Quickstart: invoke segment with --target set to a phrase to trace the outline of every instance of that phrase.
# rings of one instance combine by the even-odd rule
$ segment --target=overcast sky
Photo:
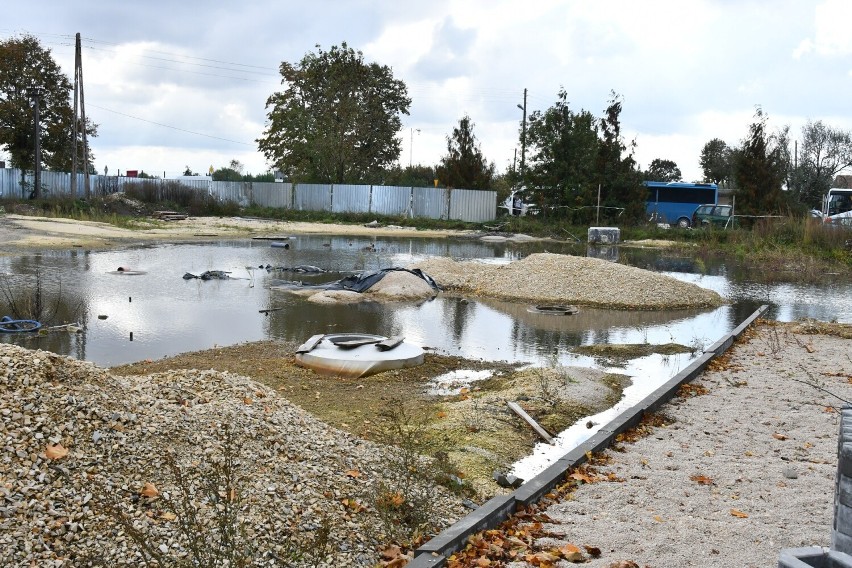
[[[502,172],[512,165],[519,138],[524,88],[528,89],[527,112],[549,108],[564,87],[572,108],[602,116],[611,90],[623,96],[622,128],[627,138],[636,140],[636,159],[644,170],[654,158],[675,160],[687,181],[700,179],[699,152],[714,137],[736,146],[746,134],[757,104],[765,110],[772,130],[789,124],[795,140],[808,119],[852,131],[849,99],[852,92],[852,3],[848,0],[777,0],[567,1],[447,0],[247,1],[243,3],[193,0],[130,2],[110,0],[59,1],[6,0],[0,25],[2,39],[28,33],[40,39],[68,75],[73,78],[74,34],[81,33],[86,113],[99,127],[99,136],[91,141],[99,173],[136,169],[169,177],[181,174],[186,166],[198,172],[225,166],[235,158],[255,175],[270,169],[255,142],[265,129],[267,96],[282,88],[277,68],[282,61],[296,63],[318,44],[325,50],[344,41],[364,54],[366,60],[389,66],[407,84],[412,101],[410,116],[403,116],[401,164],[436,164],[446,150],[446,137],[464,114],[471,116],[483,153]]]

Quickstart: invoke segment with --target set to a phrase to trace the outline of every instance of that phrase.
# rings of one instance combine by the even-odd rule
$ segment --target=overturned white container
[[[389,370],[416,366],[424,363],[424,350],[420,347],[403,341],[386,350],[381,349],[376,345],[389,339],[380,335],[344,333],[316,336],[300,347],[295,356],[296,363],[304,367],[310,368],[320,374],[353,378],[363,377]],[[347,343],[364,343],[353,347],[341,346]]]

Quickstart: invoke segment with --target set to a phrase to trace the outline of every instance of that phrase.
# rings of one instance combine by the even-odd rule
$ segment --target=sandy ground
[[[144,219],[139,220],[139,228],[128,229],[98,222],[81,221],[70,219],[37,217],[8,214],[0,217],[0,250],[8,252],[23,248],[109,248],[135,242],[160,241],[168,242],[189,241],[200,241],[213,239],[285,236],[292,234],[329,234],[342,235],[442,237],[465,234],[459,231],[439,230],[422,231],[398,226],[368,227],[361,225],[350,225],[276,221],[237,217],[218,218],[212,217],[192,217],[184,220],[167,222]]]
[[[553,522],[544,526],[545,537],[537,540],[537,549],[547,550],[567,544],[598,547],[603,554],[584,565],[594,568],[617,566],[664,567],[776,567],[780,549],[809,545],[828,546],[832,524],[839,412],[843,400],[852,400],[852,362],[849,339],[827,335],[802,335],[791,325],[762,324],[710,370],[704,372],[693,384],[707,389],[706,394],[677,398],[661,409],[667,425],[655,428],[648,436],[605,453],[606,464],[597,467],[600,474],[612,473],[617,481],[598,481],[581,485],[568,499],[552,504],[544,510]],[[508,565],[517,568],[533,565],[516,561]]]

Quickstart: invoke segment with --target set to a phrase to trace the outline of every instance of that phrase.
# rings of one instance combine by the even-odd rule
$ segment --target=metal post
[[[524,99],[523,106],[517,105],[523,111],[522,128],[522,150],[521,155],[520,170],[521,178],[524,179],[525,169],[525,157],[526,135],[526,126],[527,104],[527,90],[525,87],[524,92]]]
[[[41,134],[40,121],[40,99],[42,95],[42,90],[39,86],[30,89],[29,95],[34,99],[34,111],[35,145],[34,151],[35,155],[34,160],[34,186],[33,197],[38,200],[41,196],[41,149],[40,138]]]

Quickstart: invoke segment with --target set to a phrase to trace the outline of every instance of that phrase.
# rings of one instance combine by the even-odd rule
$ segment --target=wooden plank
[[[553,444],[553,437],[543,428],[516,403],[515,402],[507,401],[509,408],[532,427],[539,436],[547,442]]]
[[[318,334],[311,337],[305,342],[297,348],[296,353],[306,353],[312,351],[322,340],[325,334]]]

